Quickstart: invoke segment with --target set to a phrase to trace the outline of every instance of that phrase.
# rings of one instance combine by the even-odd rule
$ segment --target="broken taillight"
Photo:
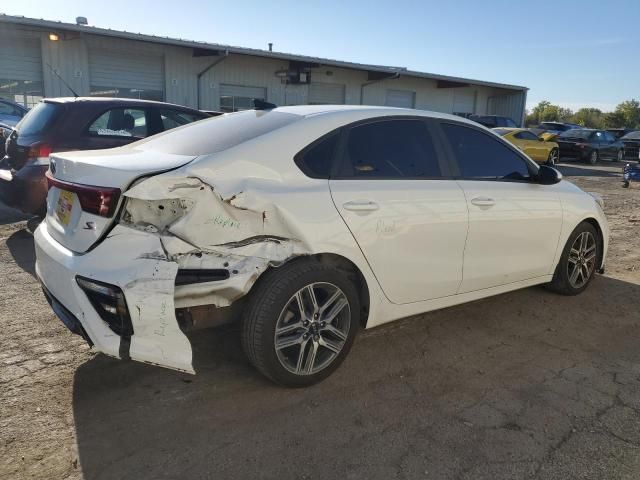
[[[53,177],[50,172],[46,172],[48,188],[54,186],[60,189],[71,192],[77,195],[80,204],[83,211],[105,217],[111,217],[115,210],[121,193],[120,189],[111,187],[92,186],[59,180]]]

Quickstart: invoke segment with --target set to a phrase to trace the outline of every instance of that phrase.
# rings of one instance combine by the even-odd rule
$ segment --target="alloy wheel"
[[[573,288],[578,289],[584,286],[590,279],[595,269],[596,261],[597,246],[595,238],[591,232],[583,231],[574,241],[569,253],[567,267],[567,271],[569,282]]]
[[[617,160],[618,162],[622,162],[624,159],[624,155],[623,150],[619,150],[617,154]]]
[[[321,282],[309,284],[297,291],[290,299],[280,313],[275,330],[275,348],[278,360],[284,368],[297,375],[312,375],[326,368],[338,357],[348,339],[350,324],[350,306],[346,296],[340,288],[330,283]]]
[[[597,163],[598,159],[598,154],[597,150],[593,150],[591,153],[590,158],[590,162],[593,166],[594,165]]]
[[[553,149],[549,154],[548,160],[547,163],[550,166],[555,166],[558,160],[558,151],[555,149]]]

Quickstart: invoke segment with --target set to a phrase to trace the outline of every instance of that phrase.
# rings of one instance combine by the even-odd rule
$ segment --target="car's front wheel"
[[[619,162],[623,162],[624,160],[624,152],[621,148],[617,153],[617,161]]]
[[[587,222],[581,222],[574,230],[569,237],[558,264],[552,281],[549,285],[551,290],[564,295],[575,295],[585,290],[595,274],[601,254],[602,245],[595,227]]]
[[[331,374],[342,362],[349,351],[359,328],[360,302],[354,282],[341,270],[313,260],[299,260],[266,272],[253,289],[243,318],[242,339],[243,346],[249,360],[260,372],[277,383],[292,387],[303,387],[319,382]]]
[[[595,165],[598,161],[599,157],[599,154],[597,150],[595,149],[590,153],[589,158],[589,162],[591,165]]]

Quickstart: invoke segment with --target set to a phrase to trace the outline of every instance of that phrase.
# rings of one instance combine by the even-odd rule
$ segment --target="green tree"
[[[575,112],[570,119],[571,123],[575,123],[588,128],[604,128],[604,119],[603,112],[596,108],[582,108]]]
[[[640,102],[634,99],[630,99],[632,100],[624,101],[617,105],[614,113],[619,114],[624,120],[624,126],[630,128],[640,128]]]
[[[544,100],[539,102],[526,117],[526,124],[532,126],[533,126],[545,121],[567,121],[573,114],[572,110],[570,109],[551,104],[549,101]]]

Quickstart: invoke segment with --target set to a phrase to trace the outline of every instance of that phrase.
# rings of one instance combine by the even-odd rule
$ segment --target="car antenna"
[[[274,104],[263,100],[254,98],[253,101],[254,109],[257,110],[268,110],[273,109],[278,107]]]
[[[47,61],[46,64],[51,70],[55,76],[59,78],[62,83],[72,92],[75,98],[78,98],[79,96],[71,87],[58,73]]]

